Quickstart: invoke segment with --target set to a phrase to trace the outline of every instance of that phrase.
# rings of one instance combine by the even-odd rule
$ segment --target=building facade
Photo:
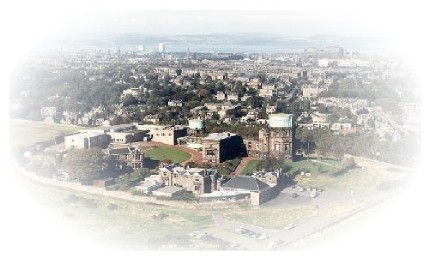
[[[108,134],[100,133],[82,133],[73,135],[67,136],[65,136],[65,145],[66,149],[74,149],[72,148],[78,149],[101,148],[105,148],[109,145],[110,141],[110,137]]]
[[[146,132],[142,131],[133,131],[131,132],[110,132],[109,134],[111,138],[111,143],[117,143],[126,144],[134,142],[143,141],[143,139],[145,136]]]
[[[159,142],[170,145],[174,145],[178,144],[178,138],[187,136],[187,128],[182,126],[162,126],[151,131],[152,135],[152,141]]]
[[[196,197],[204,193],[210,193],[219,189],[217,183],[217,179],[220,177],[215,169],[193,168],[185,168],[180,166],[174,165],[167,165],[159,168],[159,175],[165,186],[174,186],[181,187],[187,191],[192,192]]]
[[[242,137],[237,134],[233,133],[212,133],[202,139],[202,148],[203,160],[206,162],[217,163],[221,163],[227,160],[233,159],[237,157],[242,157],[247,155],[244,143]]]
[[[269,116],[268,126],[260,130],[259,131],[258,138],[245,138],[244,141],[248,156],[255,156],[263,158],[270,157],[279,157],[292,158],[293,152],[294,130],[292,115],[288,114],[274,114]]]
[[[121,147],[119,148],[109,148],[107,149],[107,153],[110,157],[111,159],[115,161],[117,168],[122,169],[123,169],[125,164],[130,167],[134,169],[136,169],[143,168],[144,162],[144,153],[140,148],[130,147]]]

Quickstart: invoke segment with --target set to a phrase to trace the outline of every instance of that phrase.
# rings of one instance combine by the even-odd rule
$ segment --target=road
[[[269,229],[236,221],[232,221],[224,218],[220,213],[213,213],[212,215],[215,226],[216,226],[226,233],[213,232],[219,237],[227,241],[235,241],[245,248],[253,250],[282,249],[292,249],[294,245],[306,238],[316,234],[321,234],[324,230],[341,222],[354,215],[359,213],[387,200],[393,195],[394,191],[378,191],[353,195],[335,191],[324,191],[318,198],[309,198],[309,192],[298,192],[297,189],[287,188],[276,198],[260,206],[261,209],[276,209],[292,207],[315,207],[316,211],[316,215],[299,223],[288,229]],[[367,206],[363,206],[344,216],[331,217],[329,213],[329,209],[332,204],[344,203],[350,201],[362,201],[368,198],[374,199],[372,204]],[[270,238],[265,240],[260,240],[234,232],[239,226],[260,234],[266,234]],[[292,198],[291,194],[296,192],[300,195],[296,198]],[[273,248],[273,242],[280,244]]]

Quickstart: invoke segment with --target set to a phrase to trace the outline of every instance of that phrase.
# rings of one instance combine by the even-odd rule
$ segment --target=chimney
[[[211,182],[211,192],[215,191],[217,190],[216,175],[214,174],[210,174]]]
[[[223,178],[221,177],[217,179],[217,185],[216,190],[219,191],[222,185]]]

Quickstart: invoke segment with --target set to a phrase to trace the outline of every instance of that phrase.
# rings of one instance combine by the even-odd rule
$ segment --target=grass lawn
[[[338,161],[328,160],[319,160],[311,159],[308,161],[309,160],[304,160],[293,162],[288,161],[287,164],[291,167],[291,171],[294,171],[298,169],[303,169],[307,171],[308,172],[316,174],[321,173],[325,173],[336,170],[337,168]]]
[[[241,173],[243,175],[247,173],[251,173],[256,171],[256,167],[258,162],[258,160],[250,160],[245,167]]]
[[[372,160],[362,158],[354,157],[357,167],[347,171],[343,174],[337,175],[316,174],[309,177],[298,175],[295,180],[301,185],[311,187],[317,187],[337,190],[354,191],[354,193],[359,193],[369,191],[377,190],[377,188],[381,183],[389,181],[399,181],[406,178],[407,176],[411,174],[411,170],[404,172],[390,168],[390,165]]]
[[[82,129],[82,127],[72,125],[54,124],[47,123],[35,121],[21,120],[9,120],[9,129],[10,145],[15,148],[18,147],[31,145],[37,142],[42,142],[63,134],[70,134]]]
[[[163,147],[159,147],[157,148],[151,148],[145,151],[145,156],[150,158],[156,160],[170,159],[173,163],[179,163],[184,161],[190,158],[191,156],[190,154],[181,150],[174,149],[172,148]]]
[[[29,181],[22,181],[25,192],[32,196],[32,203],[36,204],[35,208],[39,209],[45,213],[85,239],[91,240],[104,246],[132,250],[162,249],[165,245],[173,246],[175,250],[193,249],[189,240],[188,233],[210,227],[213,223],[210,212],[199,210],[133,202],[104,196],[99,196],[82,192],[77,192],[66,189],[43,185]],[[168,216],[163,219],[156,219],[152,216],[163,213]]]

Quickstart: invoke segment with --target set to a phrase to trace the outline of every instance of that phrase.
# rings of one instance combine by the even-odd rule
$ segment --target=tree
[[[136,105],[138,101],[137,100],[135,97],[129,94],[125,96],[122,100],[122,102],[125,107],[132,105]]]
[[[124,191],[125,191],[136,185],[145,178],[151,175],[149,169],[144,168],[140,168],[132,171],[131,173],[119,176],[116,180],[117,185],[119,186],[119,190]]]
[[[258,162],[256,168],[257,171],[263,170],[268,172],[275,171],[279,170],[280,168],[284,168],[285,162],[283,158],[269,157],[265,159]]]
[[[306,155],[308,155],[310,152],[312,148],[311,146],[311,142],[313,142],[314,136],[312,131],[304,128],[298,128],[296,134],[296,138],[299,139],[302,144],[302,148]]]
[[[107,155],[102,152],[101,149],[95,148],[90,149],[76,149],[69,151],[63,160],[61,165],[63,169],[71,175],[73,180],[78,179],[83,183],[85,183],[100,176],[104,172],[102,171],[110,169],[113,167],[112,162]]]

